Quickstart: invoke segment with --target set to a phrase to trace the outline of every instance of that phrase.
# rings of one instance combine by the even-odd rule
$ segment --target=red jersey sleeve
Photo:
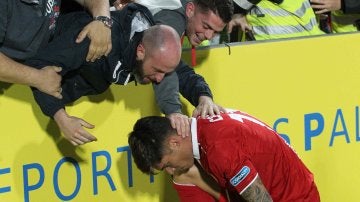
[[[221,147],[221,149],[216,149],[208,151],[213,153],[211,154],[209,153],[207,154],[213,158],[209,159],[210,172],[213,173],[222,187],[226,187],[231,189],[235,189],[240,194],[253,182],[258,174],[254,166],[251,162],[249,157],[245,154],[240,149],[236,147],[232,147],[225,141],[220,143],[223,145],[214,145],[214,147]]]

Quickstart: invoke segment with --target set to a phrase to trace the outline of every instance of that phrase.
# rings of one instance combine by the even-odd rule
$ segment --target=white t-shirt
[[[182,7],[180,0],[135,0],[135,2],[145,6],[150,10],[153,15],[160,11],[160,10],[165,9],[174,10]]]

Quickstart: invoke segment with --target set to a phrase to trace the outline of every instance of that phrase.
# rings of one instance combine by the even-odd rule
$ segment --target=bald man
[[[66,139],[76,146],[97,140],[94,136],[87,131],[82,127],[90,129],[95,126],[82,119],[68,115],[65,110],[65,104],[72,102],[85,95],[99,94],[105,91],[112,83],[122,85],[127,85],[130,81],[135,81],[141,84],[160,83],[166,74],[174,71],[180,60],[181,54],[181,46],[179,36],[173,28],[165,25],[155,25],[151,14],[148,9],[138,4],[133,3],[127,5],[123,10],[110,13],[113,21],[107,22],[112,24],[112,50],[109,55],[98,60],[92,63],[86,61],[86,55],[90,40],[86,40],[79,44],[73,42],[79,32],[88,23],[93,20],[91,16],[84,12],[71,13],[59,19],[60,28],[58,29],[54,40],[47,48],[40,51],[38,55],[26,62],[30,66],[41,68],[45,66],[54,65],[62,67],[63,82],[60,90],[64,99],[57,99],[43,93],[37,89],[33,89],[34,96],[44,114],[51,117],[55,120]]]

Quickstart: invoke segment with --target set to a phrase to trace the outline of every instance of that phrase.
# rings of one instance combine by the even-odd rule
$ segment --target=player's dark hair
[[[175,131],[172,127],[169,119],[165,117],[154,116],[150,116],[139,119],[135,124],[132,131],[129,135],[128,141],[132,154],[135,163],[139,169],[143,172],[147,174],[155,174],[153,168],[156,164],[160,163],[162,157],[166,151],[164,144],[165,138],[175,132]]]

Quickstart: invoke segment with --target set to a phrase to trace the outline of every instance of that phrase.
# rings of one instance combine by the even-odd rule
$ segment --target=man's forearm
[[[155,94],[156,101],[160,109],[163,113],[167,115],[173,113],[181,113],[181,104],[179,96],[179,92],[178,79],[176,72],[174,72],[164,77],[164,79],[158,84],[154,84],[153,86]]]
[[[109,1],[107,0],[74,0],[84,7],[94,16],[110,16],[110,8]]]
[[[23,84],[31,86],[35,86],[35,82],[38,78],[39,70],[30,67],[17,62],[8,57],[2,53],[0,51],[0,80],[6,82],[12,83]]]

